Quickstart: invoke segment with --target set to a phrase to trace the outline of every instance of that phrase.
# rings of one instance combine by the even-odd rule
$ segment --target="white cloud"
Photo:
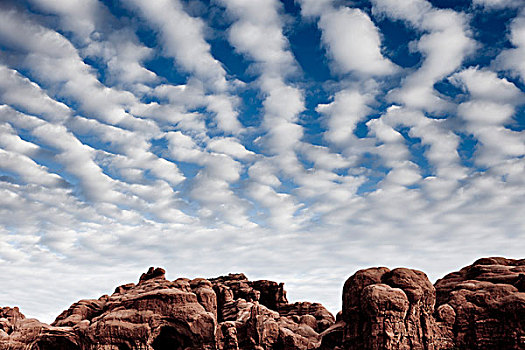
[[[297,65],[290,50],[288,41],[283,34],[284,24],[279,15],[282,5],[276,1],[257,1],[252,2],[238,1],[221,1],[234,20],[229,30],[229,40],[236,50],[254,61],[260,73],[258,84],[265,97],[263,104],[265,113],[262,125],[266,133],[261,141],[270,154],[272,166],[266,165],[249,170],[250,174],[259,174],[247,186],[247,195],[268,213],[264,224],[285,230],[298,225],[303,219],[296,214],[301,207],[291,195],[271,186],[280,184],[280,175],[291,179],[304,171],[296,153],[303,135],[302,127],[297,124],[298,114],[304,110],[304,101],[303,92],[290,84],[286,84],[285,79],[296,70]]]
[[[58,59],[58,58],[76,54],[74,47],[58,33],[21,19],[21,15],[14,10],[6,9],[1,8],[0,11],[0,39],[11,48],[46,56]]]
[[[63,120],[70,116],[71,112],[67,106],[50,98],[39,86],[21,75],[17,71],[10,69],[6,66],[0,65],[0,102],[6,103],[17,107],[24,111],[31,113],[38,113],[43,115],[50,120]]]
[[[343,73],[354,73],[372,76],[379,76],[391,74],[396,71],[396,66],[386,58],[384,58],[381,52],[381,42],[378,30],[367,14],[360,10],[343,7],[337,10],[323,12],[319,20],[318,24],[322,31],[322,36],[323,42],[328,48],[330,55],[334,61],[335,71]]]
[[[254,157],[255,153],[246,149],[239,141],[233,138],[214,138],[208,143],[207,147],[211,150],[215,152],[225,154],[238,159],[248,159]]]
[[[525,81],[525,64],[523,58],[525,54],[525,9],[521,14],[521,15],[513,20],[510,26],[510,40],[514,47],[514,48],[503,50],[497,58],[496,58],[494,63],[497,68],[501,70],[508,70],[519,76],[522,82]]]
[[[321,146],[305,143],[300,146],[304,149],[301,150],[305,157],[309,160],[314,163],[314,168],[326,170],[343,169],[348,167],[352,164],[339,153],[332,153],[329,148]]]
[[[80,185],[83,190],[83,195],[90,200],[111,202],[118,199],[119,194],[113,190],[113,180],[102,172],[99,166],[93,160],[93,149],[83,144],[62,126],[48,124],[40,126],[33,130],[33,134],[48,145],[57,149],[58,153],[55,157],[57,161],[64,165],[67,171],[76,176],[81,181]]]
[[[204,220],[216,221],[220,220],[236,226],[255,226],[249,219],[246,213],[250,204],[247,200],[240,198],[233,190],[231,185],[239,181],[243,167],[241,163],[231,157],[244,157],[251,154],[231,139],[221,139],[211,140],[206,147],[213,151],[222,151],[221,153],[207,152],[204,145],[200,145],[191,137],[178,131],[168,133],[166,137],[169,143],[170,156],[177,160],[199,164],[200,168],[193,181],[188,195],[200,205],[199,214]],[[201,140],[201,143],[205,143],[209,140]]]
[[[21,306],[24,313],[49,321],[72,302],[106,293],[119,284],[136,280],[148,265],[165,266],[169,277],[210,277],[231,272],[246,272],[251,279],[263,278],[287,282],[290,298],[324,302],[333,311],[338,311],[341,285],[356,269],[372,265],[409,266],[426,270],[433,279],[472,261],[480,255],[520,256],[525,248],[523,210],[525,206],[525,141],[520,118],[524,101],[522,85],[513,79],[519,76],[522,51],[521,14],[508,25],[513,48],[505,49],[489,67],[463,67],[468,56],[486,48],[471,27],[469,14],[435,8],[425,0],[373,1],[371,19],[365,12],[331,0],[300,1],[302,18],[293,18],[280,1],[223,1],[203,7],[202,17],[191,17],[182,1],[126,2],[123,9],[111,12],[100,1],[27,0],[33,13],[24,13],[24,6],[0,5],[0,260],[5,267],[1,303]],[[381,53],[383,41],[390,37],[374,24],[382,16],[403,21],[416,38],[409,47],[423,54],[421,63],[412,68],[398,69]],[[298,68],[305,63],[300,39],[304,19],[311,30],[316,23],[334,75],[326,82],[313,81]],[[189,75],[185,83],[173,86],[160,70],[158,76],[145,68],[148,59],[161,56],[172,58],[176,69]],[[241,59],[253,81],[245,83],[234,80],[212,54],[217,53],[228,66]],[[443,96],[434,89],[434,83],[447,80],[461,90],[457,96]],[[147,26],[156,33],[159,45],[152,45],[136,28]],[[240,112],[251,127],[243,128],[237,119]],[[221,45],[217,52],[212,49],[211,40]],[[129,8],[137,18],[127,18]],[[57,282],[49,289],[50,278]]]
[[[432,11],[432,6],[427,0],[408,0],[404,1],[388,0],[372,0],[374,14],[386,15],[396,20],[406,20],[413,26],[418,27],[422,27],[423,25],[425,15]]]
[[[336,8],[333,0],[314,1],[310,0],[301,0],[301,14],[306,17],[318,17],[318,26],[322,32],[322,42],[327,48],[329,57],[333,60],[333,70],[341,74],[354,73],[361,76],[379,76],[388,75],[396,72],[399,68],[381,54],[381,37],[378,29],[367,14],[359,9],[342,6]]]
[[[502,163],[506,163],[510,158],[521,157],[525,154],[525,133],[518,131],[513,131],[505,127],[512,119],[516,112],[516,107],[525,102],[525,94],[505,78],[500,78],[494,73],[489,71],[470,68],[452,76],[451,81],[467,90],[470,94],[470,100],[459,105],[458,114],[466,123],[465,129],[477,138],[480,143],[477,152],[476,162],[483,166],[495,166]]]
[[[202,83],[206,89],[216,94],[208,98],[208,109],[216,114],[217,124],[220,129],[229,133],[239,133],[243,127],[237,119],[237,112],[234,107],[235,102],[233,98],[227,94],[227,90],[234,88],[226,79],[226,72],[219,61],[212,56],[210,44],[205,39],[205,25],[203,21],[187,14],[184,10],[180,1],[170,1],[164,0],[153,3],[134,0],[127,0],[126,3],[137,10],[140,15],[144,17],[151,26],[159,31],[165,53],[172,58],[186,71],[190,73]]]
[[[465,58],[475,50],[475,43],[471,36],[466,15],[447,9],[434,9],[427,0],[412,0],[408,2],[397,2],[389,0],[386,1],[374,1],[373,12],[379,15],[384,15],[396,20],[403,20],[424,33],[418,40],[412,43],[412,48],[422,53],[423,59],[421,66],[413,73],[405,78],[401,88],[389,91],[389,97],[392,102],[400,103],[413,108],[423,109],[432,113],[445,110],[451,107],[439,95],[434,89],[434,84],[457,70]]]
[[[371,102],[370,96],[355,90],[344,90],[337,93],[334,98],[334,101],[329,104],[322,104],[317,106],[316,111],[323,114],[327,115],[327,123],[328,129],[325,134],[326,139],[336,144],[344,144],[348,139],[353,137],[353,133],[356,127],[358,122],[363,120],[372,110],[366,105]]]
[[[74,0],[68,1],[61,0],[57,1],[53,0],[31,0],[31,3],[39,9],[45,12],[59,15],[65,30],[76,33],[79,39],[84,39],[89,38],[96,28],[96,24],[97,20],[101,22],[106,19],[102,10],[99,2],[95,0]]]
[[[120,86],[124,86],[132,84],[149,84],[157,82],[159,78],[157,75],[143,66],[143,62],[153,56],[153,50],[139,43],[134,33],[128,29],[122,29],[120,30],[115,30],[108,34],[106,41],[92,41],[81,53],[87,57],[97,58],[102,57],[106,63],[110,75],[106,78],[109,82]]]
[[[119,22],[101,2],[95,0],[81,1],[68,1],[30,0],[33,6],[47,14],[55,15],[59,19],[60,27],[64,33],[72,32],[74,42],[82,47],[81,56],[104,61],[107,67],[106,80],[113,84],[132,87],[136,91],[140,91],[142,84],[154,83],[158,78],[155,73],[143,67],[143,61],[151,57],[153,50],[140,43],[133,31],[126,27],[122,28]]]
[[[62,185],[60,177],[54,174],[48,173],[46,168],[39,165],[28,157],[21,154],[0,149],[0,161],[2,165],[2,169],[5,171],[9,171],[17,174],[26,182],[43,186],[58,186]]]
[[[506,103],[517,104],[525,102],[525,95],[512,83],[505,78],[499,78],[496,72],[488,70],[478,69],[473,66],[451,76],[449,80],[456,85],[468,91],[471,97],[477,99],[502,103]]]
[[[320,16],[325,10],[333,5],[333,0],[301,0],[300,5],[301,3],[301,14],[306,17],[313,16]]]
[[[404,161],[401,165],[396,167],[391,171],[388,174],[383,181],[385,186],[389,186],[390,184],[406,186],[414,185],[421,180],[420,170],[417,165],[409,161]]]
[[[154,2],[146,2],[135,0],[128,0],[125,2],[139,10],[139,14],[147,19],[155,28],[159,29],[166,53],[172,57],[186,70],[194,74],[205,83],[210,84],[215,90],[223,91],[227,88],[226,73],[219,62],[210,54],[210,46],[204,39],[204,23],[199,19],[188,15],[183,9],[181,4],[178,0],[174,1],[162,0]]]
[[[236,50],[243,54],[248,55],[263,67],[264,74],[268,75],[273,78],[293,72],[296,66],[293,56],[289,50],[289,44],[282,32],[283,23],[278,12],[280,5],[277,1],[268,1],[254,0],[249,2],[236,0],[230,1],[226,1],[220,0],[221,4],[227,8],[227,10],[236,20],[229,29],[229,39]]]

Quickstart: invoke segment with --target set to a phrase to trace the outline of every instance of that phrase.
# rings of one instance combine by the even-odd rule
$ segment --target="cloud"
[[[225,93],[231,86],[226,79],[226,72],[219,61],[214,58],[211,53],[211,47],[204,37],[205,25],[200,19],[189,15],[183,10],[182,5],[179,1],[162,1],[154,3],[145,3],[141,1],[129,0],[125,2],[133,8],[137,9],[139,14],[145,18],[149,24],[159,31],[165,53],[172,58],[185,70],[195,76],[210,91],[217,94],[210,96],[208,101],[210,111],[216,113],[217,123],[221,130],[231,133],[238,133],[242,127],[237,118],[237,113],[234,108],[232,98]]]
[[[72,114],[67,106],[50,98],[39,86],[23,76],[18,72],[2,65],[0,68],[0,97],[3,102],[17,107],[29,113],[37,113],[41,114],[51,121],[65,120]]]
[[[494,9],[513,8],[517,8],[523,5],[522,1],[516,0],[473,0],[473,5],[478,6],[482,6],[488,9]]]
[[[209,142],[207,147],[212,151],[208,152],[191,137],[178,131],[168,133],[166,137],[169,143],[170,156],[177,160],[198,164],[201,168],[192,180],[192,185],[189,191],[189,196],[199,204],[198,212],[203,219],[213,221],[220,220],[236,226],[255,226],[250,220],[246,213],[250,205],[247,200],[239,197],[233,190],[231,185],[239,181],[243,165],[231,157],[238,157],[245,158],[250,153],[232,139],[216,139]],[[214,151],[223,151],[218,153]],[[206,142],[208,140],[200,140]]]
[[[381,43],[378,30],[367,14],[358,9],[342,8],[336,11],[327,11],[322,14],[318,23],[323,33],[322,37],[323,43],[327,46],[331,56],[334,61],[335,71],[343,73],[349,73],[354,72],[358,74],[377,76],[392,74],[396,71],[396,66],[382,55],[381,50]]]
[[[208,143],[207,147],[211,150],[215,152],[225,154],[237,159],[248,159],[254,157],[255,153],[246,149],[239,141],[233,138],[214,138]]]
[[[506,163],[510,158],[521,157],[525,154],[525,138],[523,133],[508,129],[504,126],[509,123],[516,112],[516,107],[525,102],[525,95],[513,84],[504,78],[499,78],[495,72],[470,68],[454,75],[451,80],[470,92],[470,100],[459,105],[458,114],[466,123],[466,130],[476,136],[480,143],[476,162],[483,166],[493,166],[497,164]]]
[[[40,10],[45,12],[59,15],[64,29],[75,33],[78,39],[83,40],[89,39],[91,35],[96,30],[97,22],[102,23],[107,19],[107,15],[98,1],[94,0],[81,1],[79,0],[68,1],[36,0],[30,0],[31,4]]]
[[[389,92],[390,101],[400,103],[412,107],[424,109],[432,113],[450,108],[434,89],[434,84],[458,69],[465,58],[474,51],[475,44],[467,24],[467,17],[463,14],[447,9],[437,9],[432,7],[430,3],[425,0],[413,0],[406,2],[389,1],[373,1],[373,13],[391,18],[395,20],[401,20],[425,33],[416,41],[412,42],[411,48],[415,51],[421,52],[423,59],[420,67],[413,73],[404,78],[402,87]]]
[[[251,198],[269,214],[264,223],[287,231],[290,226],[296,226],[303,220],[296,214],[301,207],[290,194],[282,192],[268,184],[281,184],[280,180],[274,181],[282,176],[293,178],[303,171],[296,152],[300,144],[303,133],[302,127],[297,124],[298,114],[304,110],[304,93],[296,87],[286,83],[286,78],[295,72],[297,65],[290,50],[290,46],[283,33],[284,24],[279,15],[279,11],[282,5],[275,1],[256,1],[252,2],[236,1],[221,1],[234,20],[229,30],[229,41],[237,51],[254,60],[260,74],[257,82],[265,98],[263,102],[264,110],[264,118],[262,125],[266,133],[261,142],[272,157],[270,162],[276,164],[272,166],[257,167],[256,173],[263,176],[253,178],[247,186],[247,194]],[[273,174],[269,173],[278,170]]]
[[[449,80],[456,85],[459,86],[468,91],[471,97],[477,99],[502,103],[519,104],[525,102],[525,97],[522,92],[516,86],[505,78],[499,78],[496,72],[490,71],[491,70],[478,69],[474,67],[471,67],[455,74],[450,77]]]
[[[266,1],[256,0],[248,2],[244,1],[223,1],[219,1],[236,20],[229,29],[229,39],[236,50],[243,54],[247,54],[262,66],[263,73],[272,77],[289,74],[295,70],[296,64],[290,51],[288,42],[282,32],[283,22],[278,13],[280,5],[277,1]]]
[[[217,1],[211,4],[176,1],[141,2],[133,0],[118,2],[30,0],[0,5],[0,260],[5,267],[1,303],[21,306],[24,313],[49,321],[72,302],[82,298],[98,297],[122,283],[133,281],[150,265],[166,267],[169,277],[208,277],[243,271],[251,278],[285,281],[292,300],[321,301],[336,313],[340,307],[340,286],[356,269],[372,265],[407,266],[424,269],[434,279],[483,255],[519,256],[524,251],[525,145],[523,125],[522,12],[512,10],[505,19],[508,32],[471,20],[483,11],[480,2],[459,11],[423,0],[373,1],[370,11],[351,2],[301,0],[299,13],[280,1]],[[394,64],[383,53],[384,47],[395,47],[397,40],[412,40],[408,47],[420,61],[407,68],[402,54]],[[169,65],[151,71],[159,62],[170,62],[186,81],[172,84]],[[512,47],[504,47],[479,33],[489,30],[509,39]],[[387,20],[405,25],[405,31],[393,33],[382,31]],[[506,0],[484,8],[496,11],[514,3]],[[487,50],[498,53],[493,63],[478,55]],[[303,72],[332,70],[325,78]]]
[[[327,121],[328,129],[324,136],[331,142],[338,144],[343,143],[349,139],[354,137],[353,133],[356,127],[358,122],[363,120],[372,110],[366,105],[371,102],[369,95],[363,94],[355,90],[344,90],[337,93],[334,98],[334,101],[329,104],[321,104],[316,107],[317,112],[330,116]]]
[[[147,3],[140,1],[130,0],[125,2],[139,10],[140,15],[144,16],[146,20],[160,30],[161,38],[164,44],[164,49],[168,55],[175,58],[180,65],[190,72],[195,74],[199,79],[208,84],[218,91],[222,91],[226,89],[226,73],[219,62],[210,54],[210,46],[204,39],[204,23],[197,18],[189,16],[183,9],[180,1],[168,1],[164,0],[153,3]]]
[[[521,79],[522,82],[525,81],[525,65],[523,62],[522,58],[525,53],[525,40],[523,39],[525,35],[525,11],[522,11],[520,16],[513,20],[510,26],[510,33],[509,38],[514,47],[514,48],[503,50],[497,58],[496,58],[494,63],[497,68],[501,70],[508,70],[512,72]]]
[[[432,7],[431,3],[425,0],[409,0],[401,2],[393,0],[372,0],[373,7],[371,11],[375,14],[388,16],[396,20],[401,20],[408,21],[413,27],[424,27],[424,18],[428,13],[432,11]]]
[[[381,54],[381,37],[378,29],[367,14],[361,10],[356,8],[343,7],[335,8],[333,0],[321,1],[301,0],[301,13],[307,17],[319,17],[318,26],[322,32],[322,40],[333,62],[333,71],[342,74],[352,73],[363,76],[379,76],[388,75],[396,72],[399,68]]]

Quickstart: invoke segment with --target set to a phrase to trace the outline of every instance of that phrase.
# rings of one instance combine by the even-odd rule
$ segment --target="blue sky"
[[[359,268],[378,265],[415,267],[426,271],[433,280],[486,254],[522,257],[525,246],[525,6],[522,0],[405,0],[155,0],[25,0],[0,3],[0,261],[4,267],[4,287],[0,293],[1,305],[19,305],[25,314],[50,321],[72,302],[109,292],[120,283],[133,281],[150,265],[166,267],[169,277],[210,277],[231,272],[244,272],[252,279],[264,278],[286,282],[291,300],[319,300],[335,312],[339,309],[342,282]]]

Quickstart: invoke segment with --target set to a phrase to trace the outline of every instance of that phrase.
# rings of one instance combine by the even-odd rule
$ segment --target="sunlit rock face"
[[[323,342],[342,349],[420,349],[424,350],[441,349],[525,349],[525,260],[517,260],[501,258],[483,258],[457,272],[451,273],[441,279],[433,287],[423,272],[402,268],[391,270],[385,267],[360,270],[348,279],[344,285],[342,319]],[[335,334],[339,342],[333,340]]]
[[[249,281],[244,274],[232,274],[211,279],[204,278],[167,280],[163,268],[151,268],[141,276],[138,283],[130,283],[117,287],[113,294],[103,296],[95,300],[81,300],[60,314],[51,325],[25,318],[18,308],[0,307],[0,350],[162,350],[166,349],[197,350],[394,350],[486,349],[517,350],[525,349],[525,259],[484,258],[460,270],[449,274],[432,285],[423,272],[405,268],[376,267],[358,271],[345,282],[342,294],[343,308],[336,318],[320,304],[308,302],[289,303],[282,283],[265,280]]]
[[[442,318],[451,324],[456,346],[461,349],[525,349],[525,259],[518,260],[499,258],[483,258],[457,272],[450,273],[435,284],[439,308],[447,307],[448,310]]]
[[[391,270],[387,268],[373,268],[359,271],[346,281],[343,291],[343,309],[342,318],[345,323],[343,342],[345,349],[435,349],[443,348],[436,338],[439,333],[438,327],[433,316],[435,301],[435,290],[425,274],[420,271],[402,268]]]
[[[17,308],[2,308],[0,316],[0,349],[37,349],[41,350],[82,349],[119,350],[146,349],[150,350],[177,349],[211,350],[218,349],[317,349],[321,341],[320,333],[334,323],[334,317],[321,304],[304,302],[289,304],[282,284],[271,281],[250,281],[242,274],[233,274],[209,280],[201,278],[191,280],[182,278],[172,281],[166,280],[164,269],[151,267],[148,272],[144,273],[137,284],[131,283],[117,287],[113,294],[103,296],[96,300],[81,300],[60,314],[51,326],[32,319],[26,319]]]

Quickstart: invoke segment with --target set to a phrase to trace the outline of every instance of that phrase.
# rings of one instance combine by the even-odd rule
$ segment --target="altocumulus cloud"
[[[426,270],[433,279],[484,254],[519,257],[525,250],[525,4],[518,0],[437,1],[234,0],[90,1],[25,0],[0,3],[0,260],[3,278],[0,305],[20,305],[25,314],[49,321],[73,301],[106,293],[120,283],[133,281],[148,265],[167,267],[168,277],[210,277],[231,272],[244,272],[251,278],[266,278],[287,282],[291,299],[320,300],[336,313],[342,282],[358,268],[372,265],[409,266]]]

